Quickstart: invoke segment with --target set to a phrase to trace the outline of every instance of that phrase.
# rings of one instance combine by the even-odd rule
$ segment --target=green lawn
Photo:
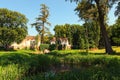
[[[16,50],[14,51],[0,51],[0,55],[2,53],[34,53],[36,51],[30,50]]]
[[[88,51],[91,53],[86,53],[85,50],[68,50],[56,51],[58,50],[53,51],[48,54],[35,54],[34,55],[35,51],[28,50],[10,51],[0,51],[0,80],[120,80],[120,54],[119,56],[120,51],[120,47],[113,47],[116,51],[117,53],[113,55],[104,54],[104,49],[100,50]]]
[[[15,51],[0,51],[0,55],[2,53],[36,53],[36,51],[30,50],[17,50]],[[97,49],[95,50],[89,50],[90,53],[105,53],[105,49]],[[79,52],[86,52],[86,50],[61,50],[61,52],[74,52],[72,53]],[[113,50],[118,53],[120,53],[120,47],[113,46]]]

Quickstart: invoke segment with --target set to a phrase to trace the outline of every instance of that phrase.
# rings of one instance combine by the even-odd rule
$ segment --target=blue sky
[[[74,10],[76,6],[76,3],[65,2],[65,0],[1,0],[0,3],[0,8],[7,8],[11,10],[17,11],[25,15],[26,15],[26,16],[29,20],[28,25],[27,23],[28,27],[28,34],[31,35],[36,35],[37,33],[35,29],[36,28],[31,28],[31,25],[29,25],[35,22],[35,18],[39,15],[40,9],[40,4],[46,4],[49,8],[50,13],[49,20],[50,24],[51,22],[51,26],[49,27],[51,32],[54,33],[54,31],[53,30],[55,25],[59,24],[63,24],[67,23],[72,24],[80,24],[81,26],[82,22],[79,22],[79,18],[78,17],[75,13]],[[115,17],[113,12],[114,12],[115,9],[113,7],[112,9],[109,13],[108,18],[109,16],[109,22],[108,20],[109,25],[110,25],[114,24],[116,17]]]

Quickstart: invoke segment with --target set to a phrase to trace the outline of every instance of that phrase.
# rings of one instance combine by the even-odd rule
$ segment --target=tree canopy
[[[27,33],[27,25],[28,19],[25,17],[26,16],[18,12],[9,10],[4,8],[1,8],[0,11],[0,42],[2,47],[3,45],[6,49],[12,42],[18,42],[19,43],[20,42],[26,37]]]
[[[56,25],[54,29],[55,33],[55,37],[58,38],[68,38],[69,42],[72,46],[73,49],[84,49],[87,47],[86,44],[87,46],[86,41],[86,35],[85,37],[86,33],[86,26],[88,29],[88,35],[87,39],[88,37],[89,48],[97,48],[99,44],[100,34],[100,28],[96,26],[98,25],[95,23],[87,23],[86,25],[86,23],[82,26],[81,26],[77,24],[71,24],[73,25],[68,24],[60,25]]]
[[[120,46],[120,17],[118,17],[118,20],[117,18],[116,23],[109,27],[110,32],[111,34],[110,36],[112,44],[114,47],[115,45]]]
[[[115,14],[116,16],[120,16],[120,1],[119,1],[117,6],[116,9]]]

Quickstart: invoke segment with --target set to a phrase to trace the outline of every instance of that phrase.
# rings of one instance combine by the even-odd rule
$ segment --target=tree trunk
[[[89,40],[88,33],[89,33],[88,30],[87,26],[85,26],[85,31],[86,35],[85,33],[86,43],[86,51],[88,54],[89,50],[89,43],[88,38]],[[84,22],[87,23],[87,21]]]
[[[43,36],[43,32],[41,35],[41,41],[42,45],[44,41],[43,39],[44,37]]]
[[[45,26],[44,24],[45,24],[44,20],[43,22],[42,25],[43,23],[42,29],[41,40],[42,45],[44,42],[44,34],[45,28],[44,30]]]
[[[98,10],[99,18],[100,29],[105,43],[105,47],[106,53],[111,54],[113,53],[113,51],[108,37],[105,25],[104,21],[105,22],[104,18],[105,14],[103,12],[99,3],[99,0],[95,0],[97,5]]]

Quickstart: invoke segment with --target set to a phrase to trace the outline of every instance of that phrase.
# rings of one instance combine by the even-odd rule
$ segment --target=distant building
[[[55,36],[50,42],[51,46],[53,44],[57,44],[62,46],[62,49],[71,49],[71,45],[69,43],[68,38],[60,38],[56,39]]]
[[[15,49],[23,49],[28,48],[26,49],[35,48],[36,44],[35,36],[26,36],[25,39],[24,38],[22,42],[18,44],[15,42],[10,46],[13,47]],[[40,41],[38,43],[40,46]],[[37,44],[37,46],[38,46],[38,45]]]
[[[51,46],[52,44],[56,44],[56,38],[54,36],[50,41]]]

